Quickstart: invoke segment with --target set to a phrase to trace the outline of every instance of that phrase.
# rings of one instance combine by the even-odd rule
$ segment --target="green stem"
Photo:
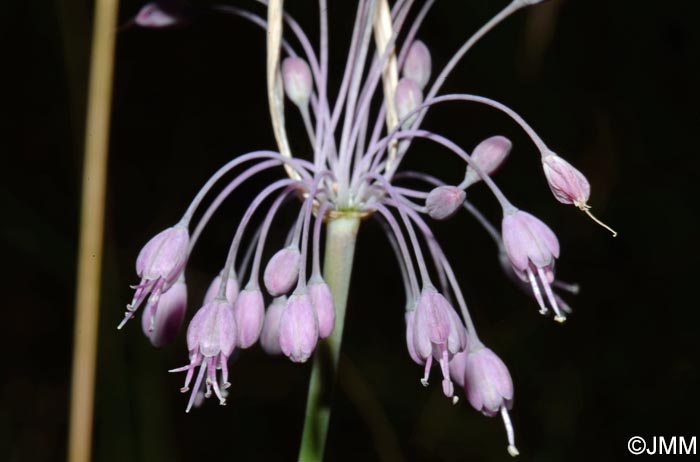
[[[328,223],[324,265],[324,278],[333,296],[336,314],[334,330],[330,336],[319,344],[314,359],[308,392],[306,413],[298,462],[320,462],[323,456],[330,415],[333,388],[335,380],[346,311],[348,293],[354,256],[355,243],[360,221],[357,217],[349,216],[334,219]]]

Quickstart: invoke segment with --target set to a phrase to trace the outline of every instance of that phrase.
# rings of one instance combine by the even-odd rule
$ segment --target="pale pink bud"
[[[232,270],[227,281],[225,292],[226,300],[233,305],[238,295],[239,291],[239,285],[235,275]],[[221,273],[217,277],[212,280],[205,294],[203,302],[207,303],[213,300],[218,294],[222,280]]]
[[[297,247],[293,245],[285,248],[275,253],[268,263],[265,269],[263,278],[265,286],[270,294],[274,297],[284,294],[290,291],[293,286],[297,281],[299,270],[301,255]]]
[[[143,6],[139,11],[133,21],[136,25],[147,28],[165,28],[177,25],[181,21],[182,7],[178,2],[162,2],[150,2]]]
[[[479,143],[471,154],[471,159],[481,170],[484,174],[489,175],[493,174],[504,161],[508,155],[512,147],[511,141],[507,138],[503,136],[494,136],[486,139]],[[468,165],[466,171],[465,179],[464,183],[466,188],[482,179],[472,166]]]
[[[497,355],[488,348],[484,347],[467,354],[465,366],[465,390],[470,404],[477,410],[488,416],[493,416],[497,414],[502,406],[511,409],[513,400],[513,383],[507,367]]]
[[[238,329],[238,345],[242,348],[247,348],[253,345],[258,339],[262,330],[264,318],[264,302],[262,294],[259,288],[255,287],[246,287],[239,295],[234,305],[233,311]]]
[[[439,186],[432,190],[428,195],[426,199],[426,209],[429,216],[436,220],[444,220],[454,215],[463,204],[467,194],[461,189],[455,186]]]
[[[306,61],[298,57],[287,57],[282,63],[282,75],[285,92],[291,101],[300,108],[307,106],[311,96],[313,82],[310,69]]]
[[[329,287],[320,275],[315,275],[310,279],[307,287],[310,298],[316,314],[319,330],[319,338],[327,338],[333,331],[335,320],[335,308],[333,298]]]
[[[302,363],[307,361],[313,352],[315,348],[318,338],[318,324],[315,312],[309,296],[305,293],[293,293],[289,298],[280,320],[280,335],[279,339],[282,352],[294,362]]]
[[[263,350],[269,354],[274,355],[280,354],[282,351],[280,344],[280,324],[281,316],[287,304],[287,296],[282,296],[274,299],[267,309],[260,339],[260,343]]]
[[[557,200],[562,203],[567,204],[573,204],[579,207],[585,206],[590,196],[590,184],[584,175],[565,160],[556,154],[552,153],[542,157],[542,161],[544,172],[551,190]]]
[[[149,339],[152,345],[159,348],[168,344],[174,340],[182,324],[187,304],[187,287],[183,279],[180,279],[167,291],[161,295],[158,305],[148,304],[144,310],[142,316],[142,328],[144,333]]]
[[[423,101],[423,94],[418,84],[411,79],[403,78],[398,83],[395,95],[395,99],[399,118],[402,119],[418,107]],[[407,127],[411,125],[415,119],[417,114],[413,114],[404,124],[403,127]]]
[[[425,87],[430,78],[431,72],[431,55],[426,45],[421,40],[417,40],[412,43],[405,61],[403,69],[403,76],[414,81],[422,91]]]

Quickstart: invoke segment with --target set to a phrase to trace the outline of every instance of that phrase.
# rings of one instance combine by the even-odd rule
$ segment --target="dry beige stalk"
[[[399,120],[395,102],[395,93],[398,81],[397,59],[393,48],[383,71],[383,87],[386,112],[386,122],[388,131],[393,130],[397,125]],[[393,34],[393,29],[390,8],[387,0],[380,0],[374,24],[374,34],[379,56],[383,53]],[[394,140],[389,147],[389,153],[387,169],[396,156],[398,143]]]
[[[292,155],[285,128],[284,107],[284,93],[280,73],[280,57],[283,26],[283,0],[270,0],[268,5],[267,58],[267,83],[268,99],[273,131],[280,154],[291,159]],[[288,165],[284,167],[291,179],[299,179],[301,175]]]

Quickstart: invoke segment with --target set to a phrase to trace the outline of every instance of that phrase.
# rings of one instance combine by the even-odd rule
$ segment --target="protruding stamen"
[[[422,385],[425,387],[428,387],[429,383],[428,381],[430,370],[432,363],[432,356],[428,356],[426,360],[426,362],[424,372],[424,377],[420,380]]]
[[[544,302],[539,286],[533,273],[530,269],[527,269],[526,272],[531,286],[535,297],[540,307],[540,314],[545,315],[549,312]]]
[[[207,368],[207,362],[202,362],[200,366],[200,370],[198,375],[194,386],[189,400],[186,408],[186,412],[189,413],[190,410],[194,403],[196,398],[197,392],[200,388],[205,372]],[[189,372],[188,375],[189,377]]]
[[[507,434],[508,446],[507,450],[509,454],[513,457],[519,456],[519,452],[514,443],[514,430],[507,410],[505,406],[502,406],[500,410],[501,414]]]
[[[121,330],[123,327],[128,321],[128,320],[132,318],[134,314],[133,311],[127,311],[126,313],[125,311],[125,316],[123,320],[121,321],[117,327],[118,330]],[[131,305],[127,305],[127,309],[129,309],[129,306]]]
[[[596,217],[590,211],[590,206],[585,203],[576,202],[574,205],[588,215],[593,221],[601,226],[611,232],[613,237],[616,237],[618,233],[606,224]]]
[[[562,313],[558,306],[556,298],[550,286],[547,276],[542,268],[538,268],[538,273],[541,282],[545,290],[548,299],[553,310],[555,314],[554,320],[558,322],[562,323],[566,320],[566,316],[562,314]]]
[[[453,395],[452,398],[452,404],[455,405],[459,402],[459,397],[457,395]]]

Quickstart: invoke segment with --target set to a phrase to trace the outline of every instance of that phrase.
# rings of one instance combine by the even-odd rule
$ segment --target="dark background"
[[[589,175],[594,211],[621,233],[614,239],[579,212],[554,201],[539,170],[534,147],[509,119],[494,111],[467,104],[447,105],[431,112],[425,126],[445,134],[469,150],[486,135],[509,135],[516,147],[496,179],[515,203],[545,219],[558,233],[563,248],[557,275],[582,284],[581,294],[567,298],[576,311],[562,327],[538,315],[535,304],[503,278],[492,243],[466,214],[433,227],[456,268],[482,337],[508,364],[517,389],[513,418],[522,461],[622,460],[629,436],[700,436],[698,415],[697,188],[698,81],[700,48],[695,1],[559,0],[518,13],[481,42],[460,65],[443,90],[482,94],[503,101],[525,116],[547,143]],[[152,350],[135,321],[120,333],[115,328],[130,297],[137,251],[152,234],[176,221],[199,186],[223,162],[244,152],[274,146],[265,100],[263,32],[242,20],[209,13],[198,1],[189,25],[171,30],[124,30],[117,41],[96,404],[94,459],[101,461],[294,460],[300,435],[309,367],[266,356],[256,345],[231,364],[233,381],[227,408],[210,402],[186,416],[186,397],[177,392],[184,377],[166,372],[188,360],[183,338],[165,350]],[[6,270],[2,279],[4,352],[0,383],[0,459],[12,461],[64,460],[65,456],[84,110],[92,3],[72,0],[51,2],[5,2],[1,32],[4,76],[1,138],[0,237]],[[331,423],[327,460],[509,460],[501,420],[482,417],[463,401],[455,408],[442,397],[439,386],[420,387],[421,368],[409,359],[404,342],[403,293],[394,259],[378,226],[371,220],[361,227],[341,364],[341,383]],[[419,36],[429,45],[436,67],[507,1],[438,1]],[[262,182],[243,190],[212,224],[193,257],[188,277],[192,315],[208,281],[221,265],[238,216]],[[331,55],[336,84],[345,55],[354,2],[331,1]],[[431,145],[416,143],[411,165],[437,173],[456,171],[450,157]],[[310,0],[288,0],[292,12],[316,38],[316,4]],[[499,213],[483,187],[475,187],[469,196],[494,220]],[[126,22],[144,3],[134,0],[121,3],[120,22]],[[292,145],[305,150],[303,133],[290,110]],[[263,11],[248,1],[235,4]]]

